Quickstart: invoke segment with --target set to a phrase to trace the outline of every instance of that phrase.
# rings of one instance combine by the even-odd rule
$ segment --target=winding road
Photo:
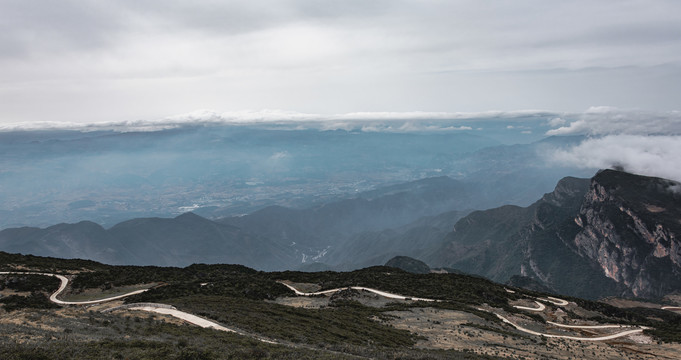
[[[535,308],[522,306],[513,306],[516,308],[522,310],[533,311],[537,311],[537,312],[545,310],[546,306],[540,302],[539,301],[535,301],[535,303],[539,306]]]
[[[247,336],[253,337],[260,341],[273,344],[278,344],[270,340],[247,334],[223,326],[215,322],[178,310],[172,306],[164,304],[155,304],[141,303],[139,304],[131,304],[120,307],[111,308],[103,311],[110,311],[122,309],[147,311],[172,316],[192,324],[205,328],[211,328],[216,330],[236,333]],[[88,305],[102,303],[127,297],[147,291],[148,289],[137,290],[124,294],[100,299],[83,301],[64,301],[57,298],[67,287],[69,279],[65,276],[57,274],[29,272],[0,272],[0,275],[39,275],[55,277],[60,280],[60,287],[49,297],[50,301],[62,305]],[[551,338],[559,338],[586,341],[604,341],[639,333],[648,328],[643,326],[614,334],[596,337],[581,337],[543,333],[531,330],[514,323],[500,314],[491,312],[504,322],[509,324],[518,330],[529,334]],[[391,299],[407,300],[431,302],[442,301],[433,299],[404,296],[366,287],[346,287],[314,292],[302,292],[286,282],[278,281],[299,296],[309,296],[324,295],[350,289],[370,292]],[[633,326],[621,325],[566,325],[548,321],[547,323],[555,326],[564,328],[579,329],[628,328]],[[537,308],[514,306],[519,309],[531,311],[543,311],[547,306],[536,300]],[[548,299],[537,299],[563,306],[569,303],[559,298],[548,297]],[[674,310],[681,310],[681,307],[674,307],[666,306],[661,309]],[[478,310],[487,311],[482,309]]]
[[[63,301],[58,299],[57,296],[61,294],[66,288],[68,284],[68,278],[62,275],[57,274],[45,273],[23,272],[0,272],[0,275],[40,275],[54,277],[58,278],[61,282],[60,286],[57,291],[50,295],[50,301],[62,305],[88,305],[101,303],[116,300],[138,294],[146,291],[149,289],[143,289],[134,291],[120,295],[100,299],[84,301]]]
[[[278,281],[279,283],[284,285],[296,293],[296,295],[303,296],[311,296],[324,295],[333,293],[345,290],[351,289],[370,292],[390,299],[409,300],[415,301],[436,302],[441,301],[439,300],[425,298],[411,297],[395,294],[374,289],[370,288],[353,286],[351,287],[346,287],[316,292],[308,293],[302,292],[290,285],[282,281]]]
[[[537,332],[523,327],[519,325],[512,322],[500,314],[494,313],[498,318],[516,328],[517,330],[534,335],[550,338],[558,338],[575,340],[586,341],[604,341],[626,336],[637,333],[643,332],[643,330],[648,329],[645,327],[640,327],[636,329],[629,330],[610,335],[595,337],[580,337],[563,335],[559,335],[543,333]],[[588,329],[592,329],[595,327],[589,326],[582,326],[573,325],[569,326],[564,326],[577,329],[581,328]],[[553,323],[551,324],[558,325]]]
[[[565,300],[553,297],[548,297],[545,299],[541,298],[538,300],[542,300],[547,301],[555,305],[561,306],[565,306],[569,304],[569,302]]]
[[[124,308],[131,310],[138,310],[168,315],[178,318],[192,324],[205,328],[211,328],[222,331],[237,333],[241,333],[233,329],[227,328],[219,324],[192,314],[178,310],[169,305],[161,304],[156,304],[156,306],[149,304],[140,304],[136,306],[132,304]],[[49,298],[52,302],[62,305],[89,305],[102,303],[120,299],[141,293],[149,289],[138,290],[120,295],[100,299],[84,301],[63,301],[56,298],[67,288],[69,279],[63,275],[47,273],[23,272],[0,272],[0,275],[40,275],[54,277],[58,278],[61,282],[60,286]],[[259,341],[274,343],[274,342],[256,337]],[[115,310],[113,309],[105,309],[108,310]],[[118,308],[123,309],[123,307]]]
[[[509,324],[518,330],[529,334],[551,338],[559,338],[584,341],[604,341],[639,333],[649,328],[641,326],[635,329],[625,331],[609,335],[594,337],[581,337],[543,333],[531,330],[514,323],[505,317],[495,312],[491,312],[504,322]],[[435,301],[441,301],[439,300],[410,297],[389,293],[374,289],[362,287],[349,287],[339,288],[316,292],[302,292],[289,284],[281,281],[277,281],[286,286],[300,296],[311,296],[328,294],[349,289],[364,290],[390,298],[406,300]],[[620,328],[630,326],[622,325],[564,325],[552,322],[546,322],[559,327],[578,329]],[[539,306],[535,308],[520,306],[513,306],[516,308],[531,311],[543,311],[547,307],[539,301],[534,302]],[[565,300],[548,296],[548,299],[539,299],[563,306],[570,304]],[[478,310],[489,312],[489,311],[479,308]]]

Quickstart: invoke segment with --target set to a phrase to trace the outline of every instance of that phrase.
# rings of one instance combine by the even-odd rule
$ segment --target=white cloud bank
[[[61,130],[93,131],[104,130],[111,130],[124,132],[133,131],[155,131],[193,125],[260,125],[264,124],[292,126],[299,129],[314,128],[325,130],[341,129],[346,130],[358,129],[369,132],[423,132],[462,131],[473,130],[471,127],[452,123],[454,121],[463,121],[493,119],[504,119],[510,121],[516,119],[539,118],[555,116],[554,113],[538,110],[463,112],[357,112],[341,114],[321,114],[274,110],[218,112],[211,110],[199,110],[190,113],[172,116],[161,119],[113,122],[80,123],[72,122],[31,122],[0,124],[0,131]]]
[[[604,137],[587,139],[580,144],[568,150],[557,150],[552,155],[553,160],[563,164],[584,168],[606,168],[621,167],[626,171],[639,174],[664,178],[681,181],[681,136],[655,136],[633,135],[609,135]]]
[[[658,112],[638,110],[626,110],[609,107],[591,107],[576,120],[564,126],[548,131],[546,135],[601,135],[624,134],[657,135],[668,135],[670,134],[681,135],[681,111]],[[557,126],[565,122],[562,118],[560,121],[554,119],[549,122],[550,125]]]
[[[649,112],[637,110],[624,110],[606,107],[595,107],[589,109],[576,120],[564,126],[548,131],[546,135],[585,135],[590,136],[580,144],[568,149],[555,150],[547,155],[551,160],[559,164],[584,168],[607,168],[622,167],[626,171],[644,175],[660,177],[681,181],[681,112]]]

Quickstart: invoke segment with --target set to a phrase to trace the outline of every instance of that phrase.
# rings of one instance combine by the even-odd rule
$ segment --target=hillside
[[[185,359],[341,359],[371,358],[380,359],[461,359],[542,358],[567,359],[579,354],[585,357],[610,359],[672,357],[681,350],[681,315],[661,304],[646,303],[637,308],[620,308],[602,303],[507,287],[478,277],[455,274],[414,274],[390,267],[373,267],[350,272],[259,272],[240,265],[193,265],[183,268],[112,266],[89,261],[25,256],[0,252],[0,331],[8,336],[0,337],[0,357],[5,359],[152,358]],[[681,304],[678,300],[669,299],[672,306]]]

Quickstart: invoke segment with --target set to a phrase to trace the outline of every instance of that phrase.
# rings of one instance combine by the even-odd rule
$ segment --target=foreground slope
[[[389,267],[375,267],[344,273],[258,272],[239,265],[194,265],[184,268],[110,266],[92,262],[0,253],[0,318],[0,351],[1,358],[62,359],[92,358],[245,359],[271,358],[334,359],[373,358],[382,359],[571,358],[576,357],[613,359],[632,358],[647,359],[672,357],[681,350],[681,316],[660,304],[647,304],[648,308],[626,309],[585,300],[511,288],[477,277],[454,274],[413,274]]]

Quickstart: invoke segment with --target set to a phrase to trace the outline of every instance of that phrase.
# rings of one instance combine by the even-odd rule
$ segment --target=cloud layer
[[[622,134],[657,135],[681,135],[681,111],[658,112],[635,110],[625,110],[609,107],[592,107],[582,114],[578,119],[556,129],[549,130],[546,135],[599,135]],[[553,119],[550,123],[555,126],[562,125],[560,121]]]
[[[660,177],[681,181],[681,112],[676,111],[666,112],[658,112],[635,110],[627,110],[605,107],[592,107],[573,121],[551,119],[550,124],[559,127],[548,131],[546,135],[585,135],[589,137],[578,145],[568,149],[562,149],[547,153],[548,157],[555,163],[582,168],[621,168],[634,173]]]
[[[654,136],[632,135],[609,135],[604,137],[585,140],[579,145],[567,150],[557,150],[551,156],[553,160],[563,164],[583,168],[621,168],[629,172],[681,181],[681,161],[679,157],[681,153],[681,136]]]
[[[43,130],[69,130],[86,131],[109,130],[126,132],[131,131],[154,131],[194,125],[280,125],[290,129],[303,129],[312,128],[324,130],[342,129],[346,130],[359,129],[363,131],[404,132],[457,131],[474,130],[471,126],[459,125],[457,121],[475,122],[489,120],[502,120],[511,122],[536,118],[536,122],[541,122],[543,118],[555,116],[555,113],[536,110],[506,111],[489,111],[472,113],[422,112],[362,112],[339,114],[320,114],[275,110],[220,112],[209,110],[201,110],[188,113],[152,120],[125,121],[82,123],[72,122],[32,122],[0,124],[0,131]]]

